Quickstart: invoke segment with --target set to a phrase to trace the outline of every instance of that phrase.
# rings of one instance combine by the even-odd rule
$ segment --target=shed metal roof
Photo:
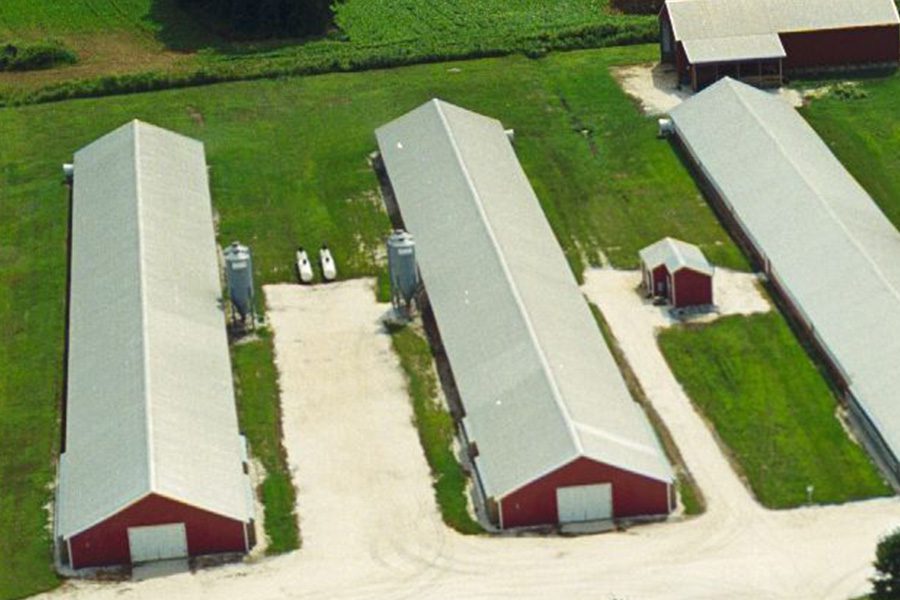
[[[748,60],[764,60],[782,58],[787,56],[778,34],[769,34],[708,38],[703,38],[684,40],[684,49],[688,59],[693,64],[701,64],[715,62],[734,62]]]
[[[225,326],[204,150],[200,142],[134,120],[75,153],[66,434],[66,448],[60,463],[58,533],[66,538],[79,533],[152,492],[237,520],[248,521],[253,511],[248,477],[242,471],[242,441],[239,434]]]
[[[896,397],[900,384],[900,252],[900,234],[801,116],[780,98],[726,78],[675,108],[671,114],[677,133],[757,248],[770,260],[772,271],[849,382],[850,390],[896,456],[900,456],[900,405]]]
[[[665,264],[670,273],[674,273],[682,268],[686,268],[712,276],[714,271],[712,266],[697,246],[669,237],[667,237],[643,249],[639,253],[641,259],[648,268],[653,269]]]
[[[784,33],[900,24],[900,18],[893,0],[667,0],[665,6],[670,18],[675,39],[684,42],[691,62],[712,62],[758,58],[776,58],[783,55],[783,48],[778,48],[771,36]]]
[[[377,139],[406,227],[416,237],[418,263],[467,414],[465,431],[480,449],[476,464],[487,495],[498,499],[581,456],[662,481],[670,481],[673,474],[645,415],[631,397],[500,122],[435,99],[376,131]]]

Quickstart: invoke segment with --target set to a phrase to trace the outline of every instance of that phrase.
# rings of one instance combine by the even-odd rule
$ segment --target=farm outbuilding
[[[713,305],[713,282],[714,270],[698,247],[676,239],[668,237],[641,250],[639,254],[641,261],[643,286],[649,296],[664,298],[675,308],[709,305]]]
[[[75,153],[72,196],[67,381],[64,414],[64,435],[59,467],[55,529],[61,562],[74,569],[219,553],[244,553],[253,545],[254,507],[244,439],[239,433],[224,315],[204,150],[202,143],[134,120]]]
[[[419,269],[462,406],[461,429],[476,471],[476,478],[492,519],[504,528],[668,514],[673,504],[673,472],[645,414],[631,396],[500,122],[435,99],[376,131],[382,160],[405,228],[416,237]]]
[[[801,116],[782,99],[727,78],[675,108],[671,113],[677,144],[686,155],[704,191],[742,246],[766,273],[782,305],[827,366],[868,449],[895,483],[900,476],[900,405],[897,401],[900,375],[900,233]]]
[[[675,64],[680,82],[698,90],[726,76],[763,86],[781,86],[785,74],[855,67],[896,67],[900,58],[900,20],[894,0],[722,0],[667,0],[660,13],[661,60]]]

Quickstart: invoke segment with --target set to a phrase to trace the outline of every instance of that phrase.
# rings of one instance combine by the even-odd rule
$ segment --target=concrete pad
[[[181,573],[187,573],[191,570],[187,559],[174,559],[172,560],[166,560],[150,562],[132,566],[132,580],[136,582],[143,581],[154,578],[167,577]]]

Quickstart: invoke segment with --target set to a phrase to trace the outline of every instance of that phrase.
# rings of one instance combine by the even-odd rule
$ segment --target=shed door
[[[128,528],[129,549],[132,563],[188,557],[186,531],[184,523],[175,523],[163,525]]]
[[[612,483],[556,488],[559,523],[567,523],[611,519],[613,515],[612,494]]]

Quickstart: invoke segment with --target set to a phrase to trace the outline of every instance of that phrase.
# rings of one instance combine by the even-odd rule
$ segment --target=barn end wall
[[[787,55],[784,64],[786,70],[797,70],[885,63],[898,63],[900,59],[900,26],[888,24],[888,26],[782,33],[780,37]]]
[[[675,300],[672,304],[677,308],[692,306],[699,306],[713,304],[712,277],[686,268],[682,268],[674,274],[674,294]]]
[[[244,523],[152,494],[93,527],[71,538],[71,565],[73,569],[127,564],[131,562],[127,531],[128,527],[158,525],[173,523],[185,523],[190,556],[233,552],[240,553],[246,552],[245,529]]]
[[[669,484],[584,458],[579,458],[501,499],[502,528],[558,524],[556,490],[560,487],[606,483],[612,483],[613,495],[613,517],[618,518],[659,515],[669,514]]]

